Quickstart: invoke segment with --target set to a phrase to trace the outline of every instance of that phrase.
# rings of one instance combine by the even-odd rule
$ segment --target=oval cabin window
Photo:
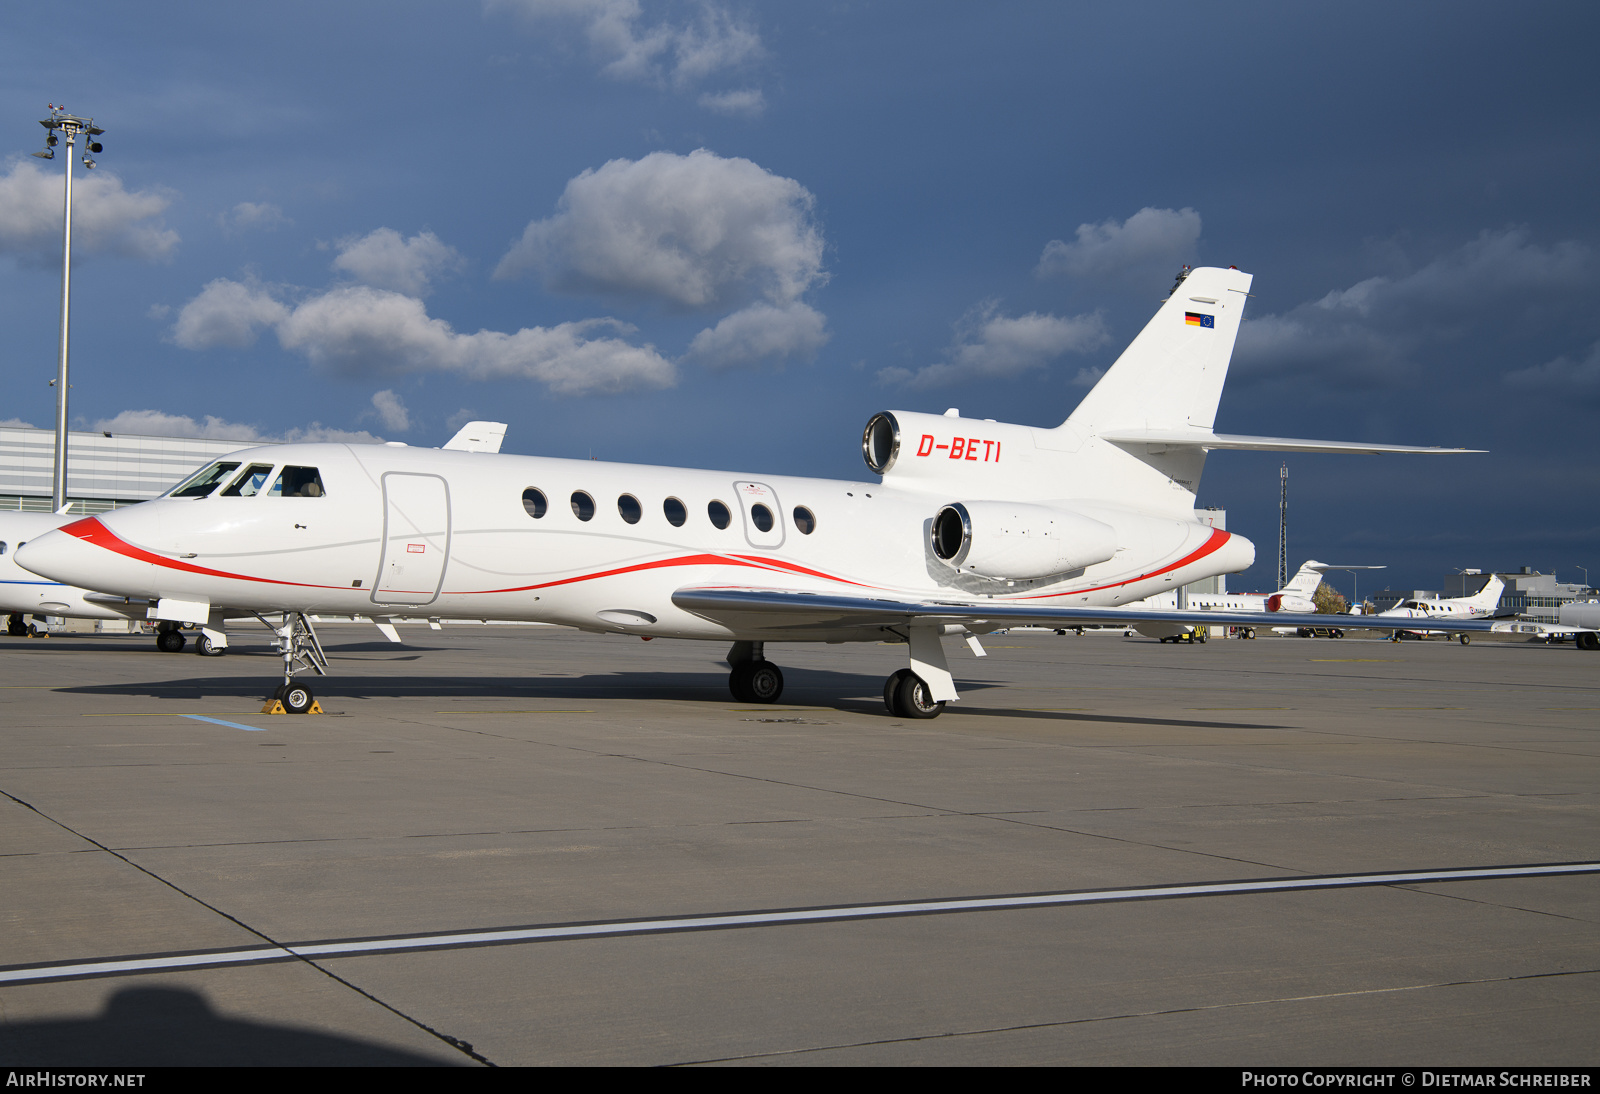
[[[548,507],[546,496],[539,490],[535,488],[528,488],[522,492],[522,505],[526,512],[531,518],[538,519],[544,516]]]
[[[708,517],[715,527],[719,529],[726,529],[731,522],[731,513],[729,509],[723,502],[714,500],[708,504]]]
[[[808,508],[801,506],[795,508],[793,512],[794,526],[803,534],[810,535],[816,528],[816,519],[814,515]]]
[[[588,521],[592,519],[595,513],[595,503],[591,496],[581,491],[576,491],[571,496],[571,506],[574,513],[580,521]]]
[[[663,504],[663,512],[669,523],[676,527],[680,527],[684,525],[687,519],[687,509],[682,501],[674,497],[668,497]]]

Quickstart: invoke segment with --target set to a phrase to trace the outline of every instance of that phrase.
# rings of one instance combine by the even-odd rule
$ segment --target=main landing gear
[[[883,694],[885,704],[892,716],[915,719],[930,719],[938,716],[944,710],[945,702],[933,700],[929,685],[909,668],[903,668],[891,675],[886,681]]]
[[[187,640],[185,636],[175,623],[164,621],[157,625],[156,644],[160,651],[170,653],[180,652],[187,646]]]
[[[775,703],[782,694],[784,683],[782,672],[776,665],[764,659],[764,643],[740,641],[733,644],[727,657],[732,669],[729,676],[729,690],[738,702],[768,704]]]

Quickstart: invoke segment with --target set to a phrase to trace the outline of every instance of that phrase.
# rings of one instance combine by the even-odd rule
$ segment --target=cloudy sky
[[[80,427],[238,437],[378,437],[436,446],[471,417],[508,421],[507,451],[862,479],[859,432],[873,411],[894,407],[1055,426],[1148,318],[1182,262],[1239,266],[1257,277],[1217,426],[1221,431],[1489,448],[1490,455],[1443,458],[1291,457],[1291,569],[1305,558],[1387,565],[1395,586],[1437,587],[1452,569],[1530,566],[1600,582],[1596,409],[1600,409],[1599,100],[1590,77],[1600,10],[1585,4],[1146,5],[566,0],[229,5],[153,1],[139,5],[10,5],[0,16],[0,419],[51,425],[58,320],[60,163],[35,160],[48,102],[104,125],[105,151],[77,187],[73,418]],[[1258,544],[1259,562],[1230,586],[1270,589],[1276,570],[1279,456],[1221,452],[1210,457],[1200,497]]]

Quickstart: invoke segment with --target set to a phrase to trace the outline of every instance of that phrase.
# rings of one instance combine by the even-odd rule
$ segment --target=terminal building
[[[224,454],[263,443],[252,439],[222,440],[71,431],[68,436],[67,498],[72,515],[92,515],[159,496],[194,471]],[[0,511],[51,512],[52,501],[55,431],[21,426],[0,426]]]

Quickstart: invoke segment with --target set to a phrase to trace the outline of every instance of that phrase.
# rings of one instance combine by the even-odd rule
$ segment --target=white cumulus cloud
[[[183,348],[198,350],[219,347],[241,348],[254,344],[259,328],[276,325],[288,316],[290,310],[266,288],[255,283],[244,283],[218,278],[207,284],[201,292],[181,308],[172,330],[172,340]]]
[[[618,159],[569,180],[553,217],[533,222],[497,267],[497,278],[537,272],[552,291],[660,301],[684,310],[719,310],[762,298],[780,306],[792,303],[811,287],[824,283],[822,234],[810,217],[815,198],[796,181],[776,175],[744,158],[723,158],[704,149],[685,155],[657,151],[636,161]]]
[[[447,321],[428,316],[424,303],[415,297],[362,285],[341,286],[309,296],[291,308],[265,287],[218,279],[182,308],[173,329],[174,341],[188,349],[247,345],[260,327],[271,327],[284,348],[303,355],[315,365],[350,375],[387,376],[429,371],[458,373],[477,379],[516,377],[536,380],[560,394],[605,393],[670,386],[677,381],[675,366],[649,345],[636,346],[617,336],[633,333],[633,327],[607,318],[522,329],[512,334],[485,330],[472,334],[457,333]]]
[[[332,264],[334,269],[350,275],[362,283],[415,296],[427,295],[432,279],[442,273],[457,272],[464,267],[464,259],[456,249],[444,243],[433,232],[422,232],[406,240],[394,229],[381,227],[362,237],[346,237],[337,243],[339,253]]]
[[[1086,353],[1102,345],[1109,338],[1102,317],[1097,313],[1066,318],[1033,312],[1014,318],[999,314],[998,302],[990,301],[973,310],[956,325],[956,336],[943,361],[916,370],[894,367],[878,371],[879,382],[918,388],[929,388],[978,379],[1011,378],[1044,366],[1064,353]]]
[[[395,432],[407,432],[411,426],[410,415],[401,397],[392,390],[382,390],[374,393],[371,400],[374,410],[384,427]]]
[[[704,108],[727,116],[749,118],[759,117],[765,111],[766,103],[764,93],[758,89],[740,89],[716,93],[708,92],[700,94],[697,101]]]
[[[218,219],[225,232],[230,232],[248,229],[273,230],[292,223],[277,205],[269,203],[240,202],[229,211],[222,214]]]
[[[756,365],[794,357],[811,358],[827,341],[826,320],[822,314],[804,303],[795,302],[784,306],[758,303],[727,316],[714,327],[701,331],[691,343],[687,357],[713,369]]]
[[[721,73],[741,70],[765,56],[758,30],[733,15],[725,6],[708,0],[689,6],[681,19],[647,24],[640,0],[489,0],[489,9],[508,8],[537,21],[581,24],[590,48],[606,76],[619,80],[640,82],[685,91]]]
[[[365,431],[347,431],[324,426],[319,422],[278,433],[269,432],[252,425],[229,422],[219,417],[209,415],[200,420],[184,415],[175,415],[148,409],[124,411],[113,417],[99,420],[93,424],[92,430],[121,434],[227,440],[249,443],[343,442],[350,443],[378,443],[383,439]]]
[[[1044,248],[1035,271],[1041,277],[1064,275],[1078,279],[1152,277],[1174,274],[1181,265],[1193,262],[1201,230],[1201,217],[1192,207],[1179,210],[1145,207],[1121,223],[1109,219],[1098,224],[1079,224],[1074,241],[1051,240]]]
[[[101,168],[75,180],[73,192],[73,253],[104,253],[147,261],[169,260],[179,242],[178,233],[164,227],[159,215],[171,204],[168,196],[150,191],[126,191],[118,177]],[[63,183],[58,173],[44,170],[32,159],[18,159],[0,178],[0,254],[11,254],[31,261],[60,262],[62,235]]]

